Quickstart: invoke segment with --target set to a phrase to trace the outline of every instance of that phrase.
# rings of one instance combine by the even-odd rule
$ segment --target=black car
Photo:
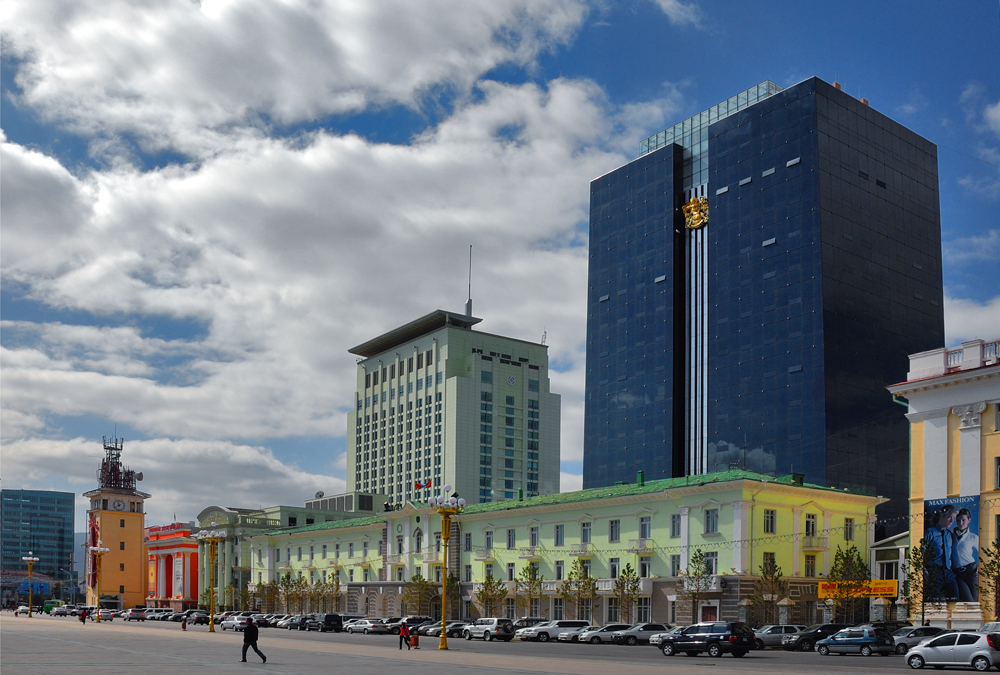
[[[321,632],[331,632],[339,633],[343,630],[345,619],[344,615],[337,613],[318,613],[311,616],[310,630],[318,630]]]
[[[826,638],[839,631],[851,627],[849,624],[831,623],[829,624],[815,624],[798,633],[795,633],[783,636],[782,641],[782,648],[787,651],[813,651],[815,645],[818,640]]]
[[[194,612],[188,617],[188,621],[194,625],[209,625],[209,616],[207,612]]]
[[[682,652],[690,656],[706,651],[713,659],[729,652],[733,657],[741,657],[755,648],[755,636],[751,628],[742,622],[706,622],[692,625],[678,632],[664,635],[660,637],[660,648],[665,656],[673,656]]]

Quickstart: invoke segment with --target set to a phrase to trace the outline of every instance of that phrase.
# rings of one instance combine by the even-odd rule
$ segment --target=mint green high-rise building
[[[437,310],[348,350],[359,356],[355,407],[348,417],[347,448],[347,490],[386,494],[395,503],[425,499],[448,483],[471,503],[503,500],[559,492],[560,470],[560,396],[549,391],[547,345],[471,330],[481,319],[465,314]]]

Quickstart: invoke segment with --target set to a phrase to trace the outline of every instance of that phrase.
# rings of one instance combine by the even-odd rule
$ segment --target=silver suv
[[[605,643],[614,643],[614,632],[626,630],[632,627],[628,624],[619,624],[615,623],[592,628],[580,634],[578,641],[581,643],[598,644]]]
[[[546,642],[553,638],[558,637],[559,633],[565,630],[584,627],[590,624],[584,620],[555,620],[539,623],[530,627],[519,629],[515,632],[515,636],[521,640],[526,641],[533,641]]]
[[[465,627],[463,631],[463,635],[467,641],[476,638],[481,638],[487,641],[497,639],[509,642],[514,638],[514,624],[512,620],[508,618],[480,618]]]
[[[783,635],[796,633],[800,632],[807,627],[803,625],[766,625],[754,630],[755,636],[755,643],[756,649],[761,650],[767,647],[780,647],[782,643]]]

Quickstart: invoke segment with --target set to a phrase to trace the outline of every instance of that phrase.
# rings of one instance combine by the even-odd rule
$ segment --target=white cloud
[[[139,489],[152,495],[146,503],[149,524],[172,522],[175,513],[178,520],[189,521],[210,504],[253,508],[279,504],[300,505],[318,490],[334,493],[345,490],[343,479],[314,472],[307,472],[279,461],[265,448],[220,442],[156,440],[127,442],[121,459],[131,468],[144,474],[144,480],[138,484]],[[55,482],[66,481],[66,489],[81,491],[95,488],[95,471],[104,455],[100,445],[89,439],[76,438],[68,441],[36,439],[6,443],[1,448],[5,487],[19,489],[39,487],[47,488]]]
[[[987,230],[984,234],[950,240],[943,243],[943,260],[950,265],[960,265],[972,263],[979,263],[1000,261],[1000,229]]]
[[[562,472],[560,478],[561,482],[560,487],[560,492],[568,492],[577,491],[582,489],[582,475]]]
[[[530,67],[539,54],[570,39],[587,15],[583,0],[428,0],[424,2],[338,3],[263,0],[190,2],[109,0],[81,0],[70,4],[41,0],[5,3],[1,15],[5,56],[21,62],[15,81],[24,93],[18,103],[34,108],[45,119],[94,138],[94,154],[120,154],[123,135],[136,138],[145,150],[174,149],[202,157],[214,154],[225,137],[254,137],[272,124],[291,125],[336,114],[398,104],[418,109],[445,90],[465,95],[482,75],[505,63]]]
[[[679,26],[690,25],[697,27],[701,27],[702,15],[701,8],[695,3],[685,3],[678,0],[653,0],[667,16],[672,23]]]
[[[997,103],[986,106],[983,115],[984,120],[991,131],[1000,138],[1000,100]]]
[[[953,347],[964,341],[979,338],[988,340],[1000,338],[1000,295],[980,303],[974,300],[950,297],[945,295],[944,301],[946,344]]]

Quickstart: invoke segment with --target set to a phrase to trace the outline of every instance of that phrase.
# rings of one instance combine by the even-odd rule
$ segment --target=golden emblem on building
[[[708,201],[706,197],[694,197],[682,207],[685,219],[685,225],[686,229],[698,229],[707,225],[709,216],[708,205]]]

